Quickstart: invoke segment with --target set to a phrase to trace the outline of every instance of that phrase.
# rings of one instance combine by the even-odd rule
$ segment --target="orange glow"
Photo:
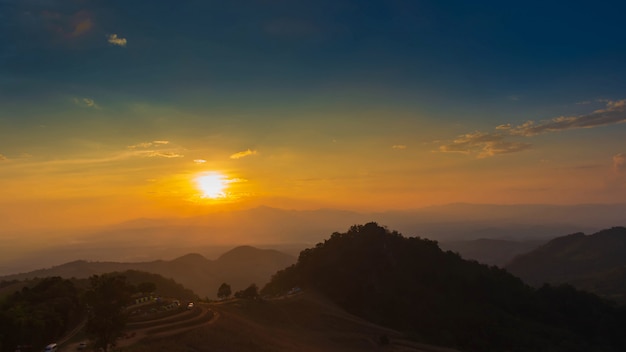
[[[198,189],[202,194],[202,198],[218,199],[223,198],[227,198],[226,188],[228,188],[228,184],[232,182],[232,181],[228,179],[222,174],[215,172],[206,172],[195,178],[196,185]]]

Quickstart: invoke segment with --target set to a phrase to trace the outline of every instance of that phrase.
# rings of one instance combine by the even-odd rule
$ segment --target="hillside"
[[[453,347],[468,351],[586,351],[590,350],[623,351],[626,347],[626,340],[621,332],[626,320],[623,310],[618,310],[598,297],[569,287],[543,287],[537,291],[504,270],[464,260],[452,252],[443,252],[434,241],[412,237],[408,238],[372,223],[351,227],[347,233],[335,233],[324,242],[302,252],[296,264],[276,274],[263,290],[264,294],[279,294],[295,286],[319,291],[350,312],[371,321],[406,332],[419,341]]]
[[[529,253],[519,256],[506,266],[507,270],[533,285],[540,285],[546,282],[555,284],[568,283],[582,289],[590,291],[622,303],[626,303],[626,227],[615,227],[589,235],[577,233],[557,238]]]
[[[225,282],[229,283],[234,291],[242,289],[253,283],[261,286],[268,282],[272,274],[294,263],[296,259],[286,254],[273,250],[258,249],[250,246],[241,246],[225,253],[216,260],[209,260],[199,254],[190,254],[168,261],[160,260],[156,261],[133,263],[109,262],[92,262],[81,260],[67,263],[50,268],[38,270],[26,273],[0,277],[0,281],[5,280],[23,280],[38,277],[46,277],[57,276],[65,278],[86,278],[92,275],[113,272],[120,272],[131,270],[147,272],[161,275],[166,278],[170,278],[190,289],[200,296],[212,298],[216,297],[217,289],[221,283]]]
[[[355,351],[454,352],[454,350],[416,343],[409,340],[399,332],[373,324],[348,313],[322,296],[313,292],[305,292],[297,295],[262,301],[232,300],[207,306],[219,316],[213,323],[176,336],[158,340],[146,341],[126,349],[131,352],[160,351],[180,352],[184,351],[261,352],[266,351],[281,352],[302,351],[300,352]]]

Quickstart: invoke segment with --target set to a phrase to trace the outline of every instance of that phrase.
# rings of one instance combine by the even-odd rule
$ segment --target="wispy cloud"
[[[100,107],[93,99],[89,98],[74,98],[73,100],[76,105],[83,107],[98,109],[100,109]]]
[[[170,143],[169,141],[161,140],[155,140],[157,141],[146,142],[142,142],[126,147],[129,149],[143,149],[147,148],[156,147],[169,144]]]
[[[144,155],[148,157],[155,157],[174,158],[179,158],[184,157],[184,155],[174,152],[154,151],[145,151],[145,153],[140,153],[137,155]]]
[[[118,35],[116,34],[111,34],[107,36],[107,40],[110,44],[123,47],[126,47],[127,43],[127,39],[126,38],[118,37]]]
[[[537,122],[530,120],[520,125],[502,124],[495,127],[496,132],[482,132],[478,131],[461,135],[450,143],[439,146],[439,152],[453,152],[469,154],[476,154],[480,158],[523,151],[532,148],[531,144],[523,142],[506,140],[512,138],[526,138],[541,134],[557,132],[574,129],[592,128],[622,123],[626,123],[626,99],[614,101],[606,100],[605,107],[587,114],[576,116],[562,116],[547,120]]]
[[[202,164],[206,163],[206,160],[202,159],[196,159],[192,161],[197,164]]]
[[[405,145],[392,145],[392,149],[402,150],[407,149],[407,146]]]
[[[169,159],[184,158],[183,153],[185,149],[179,146],[171,147],[142,148],[137,146],[150,144],[151,142],[146,143],[139,143],[121,150],[103,155],[101,154],[97,156],[69,157],[66,158],[58,157],[48,160],[44,158],[27,154],[22,154],[19,158],[3,159],[10,162],[10,166],[12,170],[30,170],[35,168],[40,172],[65,172],[69,166],[93,166],[120,163],[139,158],[152,159]],[[2,157],[0,154],[0,162],[2,162]]]
[[[481,152],[478,154],[478,158],[482,158],[494,156],[496,155],[513,153],[529,149],[533,146],[528,143],[516,142],[498,141],[496,142],[489,142],[484,145]]]
[[[589,114],[577,116],[562,116],[554,118],[550,120],[538,122],[528,121],[523,124],[512,129],[510,134],[525,136],[532,136],[544,133],[555,132],[572,129],[591,128],[622,123],[626,122],[626,99],[617,101],[608,101],[604,109],[597,110]]]
[[[127,149],[131,150],[133,156],[148,157],[178,158],[184,157],[184,155],[180,153],[180,148],[169,148],[163,149],[163,147],[169,145],[171,141],[163,140],[156,140],[149,142],[142,142],[132,145],[127,146]]]
[[[258,154],[256,150],[252,150],[248,149],[247,150],[238,152],[231,155],[230,156],[231,159],[238,159],[249,156]]]
[[[532,146],[528,143],[516,142],[510,142],[504,141],[505,135],[498,133],[491,133],[475,132],[459,136],[450,144],[440,146],[439,151],[444,152],[453,152],[469,154],[472,153],[477,153],[479,158],[489,157],[501,154],[508,154],[528,149]]]
[[[511,129],[511,124],[504,124],[496,126],[496,130],[507,130]]]

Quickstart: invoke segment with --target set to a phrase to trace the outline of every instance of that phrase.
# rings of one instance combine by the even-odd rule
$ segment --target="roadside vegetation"
[[[23,350],[38,350],[50,343],[59,341],[70,332],[79,331],[78,335],[90,338],[90,347],[106,350],[112,346],[117,338],[122,335],[127,322],[141,311],[144,318],[156,318],[158,314],[167,314],[166,299],[161,299],[156,293],[185,301],[199,300],[196,295],[173,280],[164,278],[159,275],[134,271],[93,276],[88,279],[63,279],[59,277],[39,278],[21,281],[14,280],[1,283],[4,294],[0,298],[0,352],[14,352],[19,345]],[[143,305],[143,310],[139,308],[127,309],[130,305],[135,305],[137,301],[148,302],[150,306]]]

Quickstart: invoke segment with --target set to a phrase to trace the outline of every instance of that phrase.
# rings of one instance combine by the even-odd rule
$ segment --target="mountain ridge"
[[[288,266],[295,262],[296,258],[278,251],[260,249],[250,246],[242,246],[230,250],[226,260],[222,259],[211,260],[198,253],[191,253],[169,260],[157,260],[145,262],[125,263],[121,262],[77,260],[48,268],[40,269],[24,273],[0,276],[0,280],[21,280],[39,277],[59,276],[65,278],[86,278],[92,275],[114,272],[121,272],[129,270],[134,270],[157,274],[167,278],[171,278],[192,290],[202,297],[215,297],[218,288],[221,283],[226,282],[232,286],[234,290],[242,289],[253,283],[260,285],[265,284],[275,272]]]
[[[528,253],[517,256],[506,266],[507,270],[520,277],[530,284],[536,286],[546,283],[557,284],[568,283],[580,288],[620,302],[626,302],[626,227],[617,226],[609,229],[605,229],[589,235],[580,232],[556,238]]]
[[[246,244],[266,248],[279,245],[302,244],[297,251],[323,240],[323,234],[359,223],[374,221],[386,224],[404,233],[428,238],[439,241],[455,241],[487,238],[520,241],[550,239],[560,235],[581,231],[594,232],[622,222],[626,204],[558,205],[520,205],[468,204],[441,205],[412,210],[356,211],[337,209],[298,210],[267,207],[215,212],[183,218],[141,218],[104,226],[60,231],[11,233],[0,231],[0,276],[33,270],[82,258],[131,262],[147,261],[162,258],[174,258],[190,252],[210,253],[211,257],[233,247]],[[41,239],[34,243],[33,238]]]

